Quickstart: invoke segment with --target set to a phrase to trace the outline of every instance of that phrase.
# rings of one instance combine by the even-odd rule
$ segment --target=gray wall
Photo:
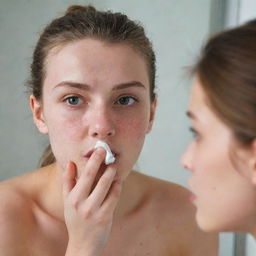
[[[189,173],[183,170],[179,163],[180,156],[190,138],[188,130],[189,124],[185,116],[190,82],[186,74],[186,67],[192,64],[198,54],[201,44],[207,37],[210,31],[216,30],[221,25],[219,21],[221,9],[215,4],[222,1],[210,0],[199,0],[195,1],[185,0],[160,0],[156,1],[140,0],[119,1],[115,0],[97,0],[89,2],[100,8],[126,12],[131,18],[142,21],[149,36],[153,42],[157,58],[157,83],[159,99],[158,109],[153,131],[149,134],[142,154],[138,164],[138,169],[142,172],[165,179],[173,181],[186,186],[186,181]],[[62,13],[68,5],[77,3],[85,5],[89,1],[47,0],[0,0],[0,86],[1,90],[0,111],[0,163],[1,169],[0,176],[1,180],[35,169],[42,151],[47,144],[47,139],[37,132],[33,124],[28,104],[28,98],[25,92],[24,84],[29,75],[29,66],[34,45],[42,28],[55,16]],[[231,256],[232,236],[222,236],[221,255]]]
[[[109,0],[105,1],[96,0],[91,2],[100,8],[126,12],[132,18],[139,20],[143,23],[149,36],[153,41],[157,57],[157,82],[159,98],[159,105],[153,132],[149,135],[139,163],[139,169],[143,172],[180,183],[185,185],[187,174],[182,169],[179,164],[180,155],[189,139],[188,124],[184,115],[189,91],[189,82],[184,68],[192,63],[202,42],[208,36],[210,19],[210,0],[198,0],[196,6],[192,1],[184,0],[174,1],[168,0],[156,1],[140,0],[139,2],[134,0],[126,1]],[[88,3],[88,1],[56,1],[46,0],[42,1],[36,0],[32,1],[26,0],[1,0],[0,11],[0,29],[1,35],[0,48],[1,74],[0,78],[2,98],[0,102],[1,126],[0,124],[1,148],[0,162],[1,166],[1,180],[35,168],[42,151],[46,144],[46,139],[37,132],[32,121],[24,84],[29,75],[29,66],[34,45],[42,28],[55,16],[62,13],[69,4],[76,3]]]

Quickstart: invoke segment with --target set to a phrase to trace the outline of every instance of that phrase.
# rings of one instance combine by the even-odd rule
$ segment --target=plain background
[[[0,110],[0,164],[1,168],[0,181],[35,169],[43,150],[48,143],[47,138],[39,134],[34,126],[28,104],[28,96],[24,85],[29,77],[29,68],[32,52],[40,32],[48,22],[57,16],[62,14],[70,4],[86,4],[90,3],[100,9],[125,12],[130,18],[140,21],[144,26],[149,37],[153,43],[157,59],[157,77],[156,82],[159,101],[157,114],[153,130],[148,136],[142,153],[136,168],[143,173],[179,183],[185,186],[189,173],[180,166],[180,157],[191,137],[188,131],[189,123],[185,115],[191,81],[187,72],[187,68],[194,63],[202,44],[210,34],[223,28],[226,1],[208,0],[199,0],[195,1],[187,0],[131,0],[127,1],[109,0],[80,1],[60,0],[0,0],[0,87],[1,91]],[[221,234],[221,241],[220,256],[233,256],[233,234]]]
[[[131,18],[142,22],[146,29],[148,36],[153,42],[157,58],[157,77],[156,81],[159,104],[155,122],[152,133],[148,135],[144,149],[138,164],[140,171],[185,185],[188,174],[180,166],[179,159],[190,137],[188,130],[189,124],[185,115],[190,85],[186,68],[193,63],[202,43],[208,35],[210,30],[210,14],[211,0],[199,0],[196,5],[189,0],[163,0],[157,1],[139,0],[122,1],[114,0],[96,0],[89,2],[99,8],[125,12]],[[37,166],[38,160],[47,144],[46,138],[38,133],[33,123],[28,103],[28,98],[24,85],[29,76],[29,68],[32,52],[40,32],[49,21],[64,12],[67,6],[74,3],[85,4],[89,1],[46,0],[42,1],[38,0],[0,0],[0,30],[1,34],[0,47],[1,100],[0,104],[1,124],[0,128],[1,136],[1,154],[0,158],[1,172],[1,180],[33,169]]]

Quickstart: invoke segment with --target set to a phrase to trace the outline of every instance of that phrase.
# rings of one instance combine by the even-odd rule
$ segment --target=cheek
[[[49,131],[49,136],[57,139],[61,139],[63,142],[68,139],[69,140],[74,141],[78,140],[81,135],[80,136],[82,125],[82,119],[79,113],[72,113],[72,115],[65,113],[60,112],[62,111],[50,111],[47,120],[47,124]]]
[[[149,123],[149,115],[146,110],[147,109],[139,109],[138,111],[127,114],[127,116],[123,117],[124,116],[119,117],[117,121],[116,119],[116,124],[118,125],[118,129],[121,134],[126,135],[131,137],[126,139],[132,139],[139,140],[142,138],[144,138],[147,132]]]
[[[199,184],[198,189],[202,190],[215,191],[221,185],[226,178],[227,172],[228,169],[232,168],[228,153],[225,146],[219,147],[215,146],[211,141],[209,142],[203,142],[197,146],[197,148],[194,153],[194,177],[195,181]]]
[[[194,172],[193,181],[193,185],[198,197],[196,202],[197,210],[197,220],[201,228],[207,231],[215,230],[219,231],[224,230],[231,230],[246,222],[250,215],[252,216],[256,214],[256,207],[252,208],[253,196],[255,201],[255,193],[249,183],[233,166],[230,160],[228,153],[220,152],[217,155],[212,152],[211,156],[204,157],[198,165],[198,170]]]
[[[141,143],[142,140],[143,142],[147,131],[147,124],[146,119],[138,119],[135,117],[128,120],[119,120],[121,121],[116,123],[118,123],[118,134],[124,139],[122,140],[132,141],[136,144]]]
[[[66,165],[67,159],[72,160],[76,160],[72,158],[76,155],[77,143],[80,139],[82,135],[81,134],[82,123],[80,120],[79,116],[71,116],[59,114],[61,113],[57,111],[49,111],[47,117],[48,134],[52,150],[58,162],[62,164],[62,167]]]
[[[205,157],[198,160],[197,167],[193,177],[196,191],[198,192],[200,197],[206,201],[209,200],[209,202],[212,201],[212,203],[219,203],[227,191],[229,186],[232,185],[232,180],[230,185],[229,183],[232,178],[232,172],[235,172],[229,160],[227,155],[223,152],[219,152],[218,154],[204,152]]]
[[[255,196],[255,192],[246,184],[239,178],[231,177],[230,181],[226,182],[223,182],[222,188],[218,187],[215,192],[211,191],[211,193],[205,192],[205,197],[198,200],[197,205],[197,212],[196,217],[200,227],[206,231],[248,231],[249,229],[248,223],[252,223],[255,222],[256,210],[256,206],[252,203],[256,200]]]
[[[143,146],[147,129],[147,120],[146,118],[142,119],[140,115],[140,118],[135,117],[124,120],[123,119],[118,122],[118,129],[117,136],[119,141],[123,146],[123,152],[129,152],[128,154],[124,154],[123,163],[123,171],[124,173],[128,173],[138,159],[140,153]]]

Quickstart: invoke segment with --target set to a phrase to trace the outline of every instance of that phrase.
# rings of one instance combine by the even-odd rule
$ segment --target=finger
[[[105,150],[101,148],[97,148],[93,153],[87,163],[84,170],[82,171],[81,176],[80,176],[74,189],[74,192],[79,198],[81,200],[88,197],[91,191],[92,186],[94,183],[97,174],[99,170],[101,165],[103,162],[105,158],[105,154],[106,154]]]
[[[103,203],[101,207],[101,211],[103,211],[105,213],[113,215],[120,198],[122,191],[122,187],[123,185],[121,181],[119,180],[117,180],[113,182],[109,192],[107,196],[103,202]]]
[[[74,187],[76,184],[76,176],[77,172],[75,163],[71,162],[69,162],[63,174],[62,181],[63,186],[62,184],[63,193],[64,197],[66,197]]]
[[[99,208],[102,204],[108,193],[116,175],[116,168],[112,167],[114,166],[109,166],[100,178],[96,186],[90,195],[88,199],[92,204],[92,207],[95,209]]]

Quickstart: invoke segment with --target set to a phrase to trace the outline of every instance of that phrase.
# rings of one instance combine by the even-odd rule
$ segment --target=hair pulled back
[[[252,141],[256,138],[256,53],[256,20],[253,20],[243,25],[220,33],[210,39],[206,44],[202,51],[201,56],[194,68],[193,72],[197,74],[211,107],[215,113],[233,132],[235,139],[243,145],[250,145]]]

